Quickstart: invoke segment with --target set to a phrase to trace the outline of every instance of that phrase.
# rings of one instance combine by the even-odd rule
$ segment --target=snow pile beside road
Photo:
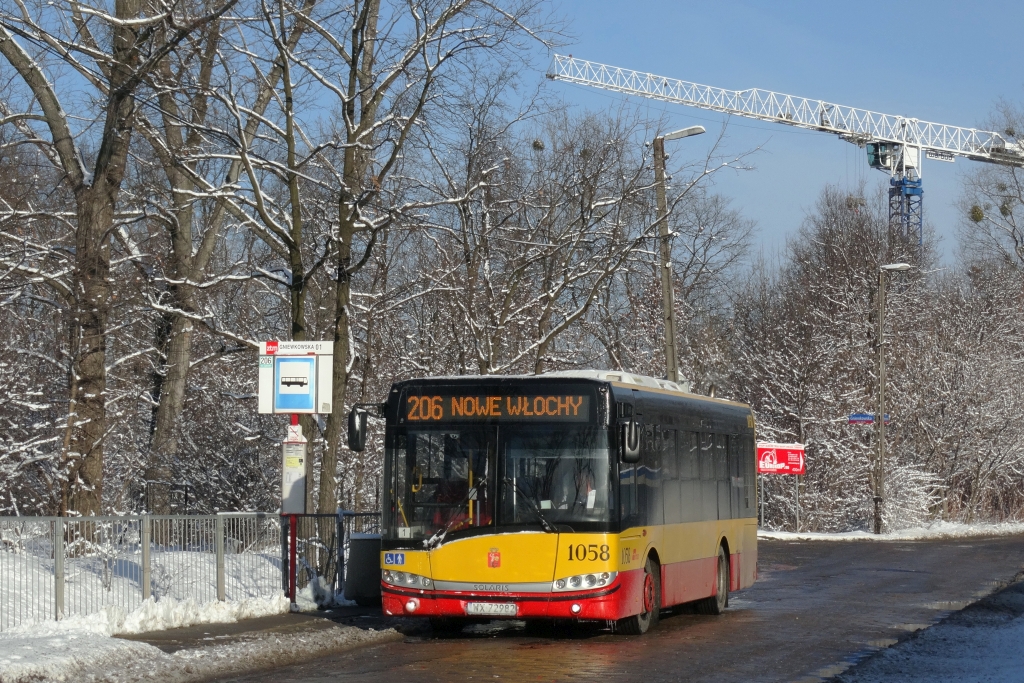
[[[869,658],[834,679],[838,683],[885,683],[893,680],[902,683],[959,683],[963,681],[985,682],[1024,681],[1024,583],[1018,583],[956,613],[931,628],[917,632],[906,640]]]
[[[968,625],[948,626],[940,625],[927,630],[905,647],[896,646],[883,652],[860,669],[839,676],[837,680],[843,683],[879,683],[897,681],[904,683],[961,683],[965,681],[989,681],[993,682],[1024,681],[1024,617],[1020,617],[1002,628],[980,628]]]
[[[130,660],[123,666],[114,668],[102,665],[82,670],[75,680],[87,683],[127,683],[152,679],[161,683],[189,683],[219,676],[233,675],[306,661],[314,657],[364,644],[401,638],[400,634],[392,629],[377,631],[337,625],[330,628],[286,635],[274,634],[253,635],[242,641],[193,650],[182,650],[169,655],[159,651],[160,656],[148,661]]]
[[[939,521],[924,527],[909,528],[877,535],[864,530],[830,533],[804,532],[796,533],[758,530],[758,539],[834,541],[855,541],[860,540],[893,541],[922,540],[950,538],[960,538],[1024,534],[1024,523],[975,524],[971,525]]]
[[[45,681],[121,682],[151,680],[169,683],[182,683],[292,663],[313,656],[365,643],[401,637],[393,630],[378,631],[339,626],[302,633],[248,635],[233,643],[168,654],[149,644],[111,637],[112,632],[127,633],[188,624],[221,622],[287,611],[289,603],[283,599],[262,605],[250,600],[246,606],[217,603],[197,607],[185,601],[159,609],[163,601],[123,617],[109,612],[24,627],[0,634],[0,683],[23,683]]]
[[[251,599],[234,602],[213,602],[200,605],[191,600],[177,600],[169,597],[159,601],[149,599],[128,615],[116,607],[107,607],[94,614],[70,617],[61,621],[49,621],[15,628],[0,634],[0,683],[25,680],[69,680],[77,677],[80,671],[122,667],[128,662],[157,660],[167,655],[147,644],[111,638],[116,634],[135,633],[207,623],[230,623],[243,619],[287,612],[290,604],[282,595],[275,598]]]
[[[122,633],[140,633],[207,623],[232,623],[242,619],[253,618],[288,612],[291,605],[286,597],[280,595],[273,598],[255,598],[233,602],[212,602],[201,605],[190,599],[181,601],[167,598],[159,601],[147,600],[140,607],[125,617],[111,630],[110,635]]]
[[[147,661],[155,655],[163,654],[156,648],[147,644],[115,639],[97,632],[94,628],[101,630],[107,626],[99,615],[91,615],[95,622],[80,630],[72,628],[55,628],[64,622],[52,622],[39,625],[25,632],[0,634],[0,682],[9,683],[22,681],[77,680],[77,674],[85,669],[116,668],[134,660]]]
[[[242,619],[253,618],[288,612],[291,605],[286,597],[280,595],[273,598],[254,598],[233,602],[216,601],[200,604],[191,599],[181,600],[166,598],[158,601],[152,598],[146,600],[136,609],[127,614],[117,606],[108,606],[93,614],[68,617],[60,621],[48,621],[16,627],[0,634],[0,644],[22,637],[67,633],[90,633],[102,636],[112,636],[120,634],[134,634],[209,623],[232,623]]]

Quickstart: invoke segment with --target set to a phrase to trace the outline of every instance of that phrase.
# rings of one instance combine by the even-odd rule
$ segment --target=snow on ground
[[[895,681],[902,683],[1001,683],[1024,682],[1024,583],[1018,583],[953,615],[933,627],[917,632],[908,639],[880,652],[834,679],[838,683],[881,683]]]
[[[946,522],[936,522],[925,527],[909,528],[877,535],[866,530],[830,533],[804,532],[789,532],[758,530],[758,539],[832,541],[856,541],[860,540],[891,541],[923,540],[949,538],[960,538],[1003,535],[1013,535],[1024,534],[1024,523],[976,524],[965,524]]]
[[[290,604],[286,597],[280,595],[274,598],[255,598],[234,602],[221,602],[215,601],[200,605],[190,599],[181,601],[167,598],[157,601],[150,599],[144,602],[139,608],[117,620],[116,610],[109,610],[115,613],[109,635],[115,635],[123,633],[134,634],[207,623],[232,623],[242,619],[256,618],[289,611]]]
[[[141,556],[136,554],[107,557],[70,557],[65,560],[65,615],[76,617],[113,609],[131,613],[144,608],[141,585]],[[54,565],[49,544],[0,550],[0,633],[15,626],[54,619]],[[216,555],[211,552],[174,551],[156,551],[151,557],[153,595],[161,600],[209,602],[217,598]],[[281,566],[279,550],[276,555],[270,552],[225,555],[225,597],[230,602],[245,602],[254,598],[273,596],[281,591]]]
[[[206,623],[223,623],[288,611],[290,603],[282,596],[271,599],[253,599],[232,603],[215,602],[199,605],[190,600],[179,601],[169,598],[158,601],[149,600],[128,615],[111,606],[96,614],[18,627],[0,634],[0,683],[18,683],[24,681],[125,681],[151,680],[184,682],[286,662],[350,645],[392,637],[394,631],[369,631],[348,627],[336,627],[312,633],[264,636],[255,635],[235,643],[167,654],[152,645],[111,637],[119,633],[134,633]]]
[[[88,629],[76,630],[45,629],[41,627],[63,625],[63,621],[37,625],[28,632],[0,634],[0,682],[9,683],[24,681],[73,680],[85,669],[102,667],[114,669],[134,660],[147,660],[160,651],[147,644],[115,639]]]
[[[902,647],[896,646],[885,651],[860,669],[838,677],[844,683],[870,683],[896,681],[904,683],[964,683],[969,681],[1006,683],[1024,681],[1024,617],[1019,617],[1002,628],[980,628],[968,625],[946,626],[941,624],[922,633],[920,637]]]

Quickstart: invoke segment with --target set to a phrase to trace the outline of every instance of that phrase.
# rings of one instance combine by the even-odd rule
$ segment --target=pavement
[[[282,636],[312,635],[343,627],[352,627],[365,631],[383,631],[394,629],[396,639],[428,632],[429,626],[426,619],[399,619],[383,616],[380,606],[374,607],[338,607],[324,610],[286,613],[228,623],[203,624],[167,630],[115,636],[127,640],[148,643],[169,654],[187,650],[196,650],[216,645],[220,646],[238,642],[250,642],[255,639]]]
[[[643,638],[617,637],[600,628],[575,627],[572,631],[541,634],[526,631],[520,621],[471,626],[458,636],[435,637],[425,619],[396,619],[383,616],[379,608],[344,607],[316,612],[283,614],[228,624],[210,624],[130,636],[179,657],[201,656],[233,643],[259,650],[263,643],[286,643],[287,658],[278,655],[237,668],[212,672],[203,680],[258,681],[448,681],[454,678],[570,681],[595,680],[644,672],[645,681],[719,681],[886,681],[878,668],[880,651],[900,649],[918,633],[1022,578],[1024,566],[1024,536],[905,542],[825,542],[761,541],[761,578],[753,588],[735,595],[723,617],[708,617],[685,610],[663,615],[660,626]],[[367,640],[340,638],[353,628],[367,632]],[[303,643],[329,643],[302,653]],[[1022,590],[1019,582],[1004,595],[1015,596]],[[995,597],[982,604],[1003,605]]]

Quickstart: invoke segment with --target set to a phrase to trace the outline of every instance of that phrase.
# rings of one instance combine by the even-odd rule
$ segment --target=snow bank
[[[950,538],[959,538],[1024,534],[1024,523],[978,524],[971,525],[946,522],[936,522],[924,527],[909,528],[877,535],[864,530],[830,533],[802,532],[801,533],[758,530],[758,539],[831,541],[856,541],[863,540],[886,541],[920,540]]]
[[[149,644],[110,637],[119,633],[134,633],[206,623],[223,623],[289,611],[289,602],[283,596],[272,599],[254,599],[231,603],[210,603],[199,605],[190,600],[149,600],[129,614],[120,613],[117,608],[107,608],[95,614],[19,627],[0,634],[0,683],[51,681],[134,681],[148,679],[172,682],[183,682],[273,665],[280,665],[339,648],[398,636],[395,631],[366,631],[351,627],[335,627],[312,632],[283,635],[254,634],[238,642],[167,654]]]
[[[242,619],[254,618],[288,612],[291,605],[285,596],[281,595],[274,598],[256,598],[233,602],[212,602],[201,605],[190,599],[181,601],[168,598],[158,601],[150,599],[144,602],[140,608],[125,616],[118,628],[111,635],[122,633],[134,634],[157,630],[162,630],[206,623],[232,623]]]
[[[844,683],[885,683],[893,681],[904,683],[961,683],[965,681],[994,682],[1024,681],[1024,648],[1024,616],[1000,628],[941,624],[925,631],[912,641],[886,650],[860,668],[837,677],[837,681]]]
[[[350,607],[358,605],[355,601],[345,599],[342,593],[334,593],[332,584],[326,577],[313,576],[305,588],[296,591],[296,605],[299,611],[309,611],[318,609],[324,606],[337,607]]]
[[[1024,583],[1017,583],[954,614],[931,628],[916,632],[905,640],[872,656],[835,678],[838,683],[881,683],[891,681],[903,683],[959,683],[963,681],[985,682],[1024,681],[1024,587]]]
[[[115,617],[119,612],[130,613],[148,609],[142,598],[140,558],[127,556],[110,559],[99,557],[69,558],[65,559],[65,615],[74,618],[92,613],[106,613]],[[0,550],[0,632],[12,627],[54,619],[54,568],[48,545],[17,552]],[[160,551],[152,553],[152,594],[168,606],[186,604],[211,604],[217,598],[217,577],[216,556],[212,553],[184,551]],[[253,599],[267,598],[281,592],[281,558],[268,552],[225,555],[225,593],[227,604],[238,605],[254,604]]]
[[[255,598],[232,602],[215,601],[199,605],[193,599],[180,600],[165,598],[158,601],[152,598],[142,602],[138,608],[127,614],[117,606],[108,606],[92,614],[81,616],[72,616],[59,621],[49,621],[16,627],[0,635],[0,644],[7,642],[8,636],[15,637],[70,633],[91,633],[107,637],[122,634],[134,634],[207,623],[232,623],[239,620],[289,612],[290,603],[285,596],[281,595],[273,598]]]
[[[0,634],[0,680],[4,683],[14,683],[22,681],[61,681],[77,679],[80,672],[89,669],[113,669],[133,660],[148,661],[164,653],[151,645],[111,638],[90,630],[60,630],[40,627],[38,632]],[[38,625],[48,627],[54,626],[62,622],[55,622]]]

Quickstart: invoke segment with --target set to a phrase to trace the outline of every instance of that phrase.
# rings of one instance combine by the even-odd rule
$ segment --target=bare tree
[[[994,259],[1012,264],[1016,269],[1024,269],[1024,169],[990,164],[981,164],[965,177],[960,203],[963,218],[961,226],[961,246],[974,257]],[[1008,143],[1020,147],[1024,139],[1024,110],[1019,106],[1003,100],[998,105],[989,125],[989,129],[1001,131]]]
[[[189,35],[222,15],[236,0],[192,14],[178,4],[151,4],[138,0],[117,0],[111,12],[105,6],[73,2],[54,4],[51,11],[34,15],[19,1],[16,11],[0,12],[0,52],[32,95],[33,107],[14,121],[62,173],[75,199],[74,271],[71,279],[74,307],[71,332],[70,402],[64,448],[67,472],[61,510],[95,515],[101,509],[103,478],[103,447],[110,426],[106,420],[106,363],[107,325],[110,307],[110,238],[115,227],[118,196],[126,170],[138,93],[163,59]],[[76,125],[68,115],[68,108],[57,87],[60,65],[71,70],[75,78],[95,89],[96,100],[76,103],[75,112],[84,125]],[[86,160],[85,145],[95,150]]]
[[[336,474],[341,447],[349,376],[355,359],[352,347],[352,278],[367,264],[381,232],[404,212],[394,173],[400,166],[411,134],[430,117],[445,114],[444,84],[447,78],[457,78],[465,54],[484,50],[495,60],[519,59],[524,42],[534,40],[541,34],[532,27],[541,3],[537,0],[516,0],[500,6],[477,0],[419,0],[409,3],[382,3],[378,0],[358,0],[342,10],[306,19],[311,40],[315,35],[319,49],[306,54],[292,53],[296,69],[303,69],[322,87],[316,96],[333,98],[338,109],[331,146],[339,152],[329,158],[337,201],[337,220],[332,242],[332,268],[335,277],[334,318],[331,328],[334,341],[333,412],[326,424],[327,443],[322,460],[317,506],[320,511],[333,511],[337,505]]]

